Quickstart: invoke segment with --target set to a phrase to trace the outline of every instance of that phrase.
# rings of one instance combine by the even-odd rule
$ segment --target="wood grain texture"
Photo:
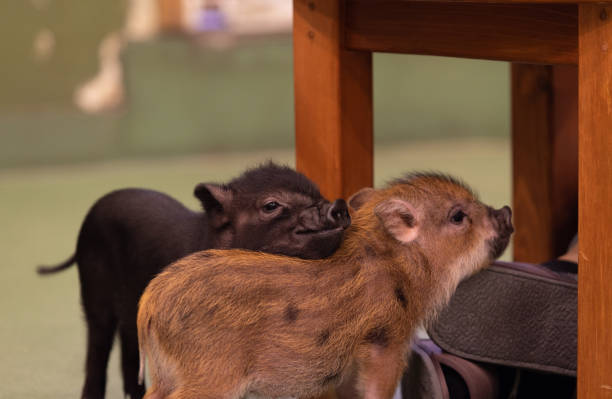
[[[513,204],[515,232],[514,237],[514,258],[519,261],[537,263],[549,260],[563,253],[577,230],[578,184],[578,123],[577,119],[578,73],[576,66],[551,66],[512,64],[512,148],[513,170]]]
[[[578,304],[578,399],[612,398],[612,156],[612,55],[612,5],[580,5],[579,12],[579,172],[579,277]]]
[[[346,6],[346,47],[352,49],[389,52],[449,56],[550,64],[577,64],[577,4],[486,4],[451,2],[408,1],[396,0],[348,0]]]
[[[370,52],[347,51],[343,48],[341,39],[342,19],[342,0],[294,0],[294,29],[293,33],[296,137],[296,164],[298,169],[318,184],[323,194],[328,198],[346,198],[359,189],[373,184],[372,60]]]
[[[601,3],[600,1],[596,0],[420,0],[423,1],[435,3],[467,3],[490,4],[500,3],[509,4],[553,4],[551,3],[564,4]],[[409,2],[414,0],[396,0],[398,1]]]

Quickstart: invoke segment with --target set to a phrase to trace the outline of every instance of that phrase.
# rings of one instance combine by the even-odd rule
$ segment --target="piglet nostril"
[[[337,199],[332,205],[329,209],[327,214],[327,218],[330,222],[344,226],[348,225],[350,223],[350,219],[346,202],[342,199]]]

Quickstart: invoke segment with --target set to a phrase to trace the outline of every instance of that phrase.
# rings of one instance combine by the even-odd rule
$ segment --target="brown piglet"
[[[249,396],[276,398],[289,397],[305,398],[318,395],[335,386],[339,398],[391,398],[403,370],[410,341],[416,327],[431,320],[452,295],[460,280],[484,267],[503,252],[513,231],[509,206],[496,210],[481,203],[466,185],[449,176],[430,173],[416,173],[397,180],[380,190],[363,189],[350,199],[353,220],[338,251],[324,260],[308,260],[241,250],[215,250],[199,252],[177,261],[152,280],[141,298],[138,317],[142,377],[146,357],[151,383],[145,398],[207,398],[228,399]]]

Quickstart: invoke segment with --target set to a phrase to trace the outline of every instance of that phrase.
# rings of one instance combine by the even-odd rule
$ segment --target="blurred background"
[[[0,313],[5,317],[0,328],[0,376],[0,398],[78,398],[83,380],[85,330],[80,308],[77,268],[44,278],[35,274],[36,265],[59,263],[73,252],[81,222],[94,201],[108,191],[124,187],[145,187],[164,191],[194,209],[198,206],[191,193],[199,181],[225,181],[239,174],[245,168],[270,159],[294,165],[294,138],[291,22],[291,0],[5,0],[0,3],[0,14],[6,17],[0,27],[0,248],[4,260],[0,264]],[[374,54],[375,181],[377,185],[412,169],[434,169],[460,176],[479,192],[483,200],[497,207],[510,203],[510,116],[509,67],[507,63],[420,56]],[[107,398],[122,397],[117,352],[112,352]]]

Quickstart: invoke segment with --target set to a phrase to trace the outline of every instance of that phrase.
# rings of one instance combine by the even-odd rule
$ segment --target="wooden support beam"
[[[373,184],[373,164],[372,73],[371,52],[348,51],[343,48],[342,37],[342,0],[294,0],[294,26],[293,30],[296,138],[296,165],[299,170],[319,184],[323,194],[330,199],[346,198],[359,189]]]
[[[361,0],[348,0],[346,7],[346,47],[352,49],[385,52],[421,54],[512,61],[517,62],[557,64],[577,64],[577,4],[488,4],[476,3],[388,0],[381,1]]]
[[[513,203],[515,232],[514,239],[514,258],[519,261],[536,263],[550,260],[565,252],[568,244],[577,231],[578,191],[578,122],[577,118],[578,72],[576,66],[552,66],[512,64],[512,125]]]
[[[578,355],[578,399],[595,399],[612,398],[612,156],[612,5],[580,4],[579,9],[579,224]]]
[[[467,3],[490,4],[501,4],[499,3],[508,4],[523,4],[527,3],[534,4],[549,4],[553,3],[558,4],[566,4],[589,3],[601,3],[601,0],[450,0],[453,3]],[[434,3],[449,3],[449,0],[420,0],[421,1],[429,2]],[[415,0],[395,0],[393,1],[406,2],[411,2]]]

